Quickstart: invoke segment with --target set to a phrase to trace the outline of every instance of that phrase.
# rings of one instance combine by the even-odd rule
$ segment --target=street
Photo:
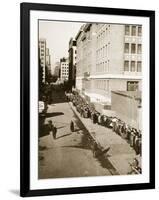
[[[46,147],[39,151],[39,157],[42,157],[42,159],[39,159],[39,179],[56,178],[73,177],[94,176],[98,176],[111,175],[105,164],[93,157],[93,153],[90,147],[87,136],[87,131],[72,110],[70,106],[62,93],[53,94],[53,103],[49,107],[46,115],[45,124],[48,120],[52,120],[53,124],[57,127],[57,138],[54,140],[51,134],[40,138],[39,146]],[[76,122],[75,132],[70,132],[70,121],[73,120]]]

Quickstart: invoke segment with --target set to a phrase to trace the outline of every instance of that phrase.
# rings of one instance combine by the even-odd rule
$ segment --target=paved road
[[[43,136],[45,137],[40,138],[40,146],[46,146],[46,149],[39,151],[39,155],[45,157],[41,160],[39,160],[39,178],[42,179],[49,178],[72,177],[92,176],[96,176],[111,175],[107,168],[103,167],[103,164],[93,157],[92,150],[90,150],[87,139],[85,135],[86,131],[80,121],[76,117],[70,107],[68,103],[60,101],[60,103],[56,103],[49,106],[47,115],[46,122],[51,119],[57,128],[57,138],[58,139],[54,140],[51,135]],[[72,118],[77,122],[76,132],[72,133],[70,132],[69,125]]]

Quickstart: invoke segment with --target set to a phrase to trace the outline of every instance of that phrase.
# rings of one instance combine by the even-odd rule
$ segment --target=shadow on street
[[[55,138],[58,139],[71,135],[73,133],[70,133],[68,134],[63,135],[61,136]]]
[[[54,112],[52,113],[46,113],[45,116],[46,118],[59,116],[60,115],[64,115],[64,113],[62,112]]]
[[[67,148],[78,148],[88,150],[92,149],[90,147],[90,146],[88,138],[86,135],[82,135],[80,143],[76,145],[70,145],[60,146],[64,148],[64,147]]]
[[[83,145],[79,146],[81,145],[71,145],[69,146],[61,146],[64,148],[77,148],[84,149],[87,150],[85,149],[89,150],[91,149]]]

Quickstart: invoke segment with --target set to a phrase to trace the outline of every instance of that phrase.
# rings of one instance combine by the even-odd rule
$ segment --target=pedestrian
[[[52,135],[55,140],[56,138],[57,129],[55,125],[54,126],[51,120],[49,120],[48,123],[49,132],[52,132]]]
[[[135,133],[134,128],[131,129],[130,140],[130,146],[133,147],[134,147],[134,143]]]
[[[98,117],[98,124],[101,125],[102,124],[101,115],[99,112]]]
[[[71,119],[70,125],[70,129],[73,133],[74,131],[74,123]]]
[[[97,123],[96,122],[96,115],[94,111],[93,113],[93,124]]]
[[[134,158],[132,163],[130,163],[131,169],[132,170],[127,173],[129,174],[138,174],[142,172],[141,168],[139,164],[139,162],[137,158]]]

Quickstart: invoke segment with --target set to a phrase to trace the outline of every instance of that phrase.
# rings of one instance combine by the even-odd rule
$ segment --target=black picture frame
[[[20,194],[23,197],[33,196],[54,195],[66,194],[89,193],[116,191],[132,190],[151,189],[155,189],[155,11],[145,10],[137,10],[125,9],[111,8],[93,7],[89,7],[66,5],[53,5],[45,4],[25,3],[21,3],[20,8],[20,22],[21,28],[20,32],[21,36],[21,47],[20,45],[21,52],[20,56],[21,78],[21,83],[20,81],[21,89],[20,88],[21,96],[21,114],[20,112],[21,120],[21,126],[20,130],[21,134],[20,147]],[[150,82],[150,117],[149,115],[150,127],[149,133],[150,135],[150,139],[149,143],[150,147],[150,178],[149,183],[124,184],[120,185],[109,185],[85,187],[64,188],[54,189],[56,188],[48,189],[43,189],[31,190],[30,187],[30,136],[29,132],[30,122],[30,63],[29,65],[30,57],[30,37],[29,33],[30,29],[30,10],[43,11],[52,11],[67,12],[86,13],[103,14],[122,16],[129,16],[148,17],[150,21],[150,31],[149,36],[150,46],[150,76],[149,74]]]

